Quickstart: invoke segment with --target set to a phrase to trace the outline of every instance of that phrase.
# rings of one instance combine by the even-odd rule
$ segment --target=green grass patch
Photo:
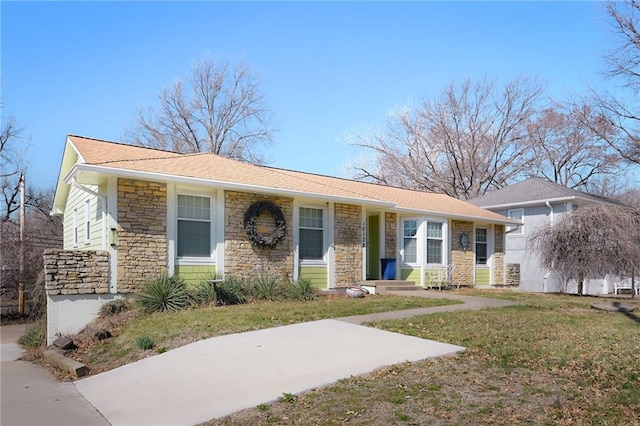
[[[93,373],[104,371],[138,360],[144,354],[136,349],[136,339],[140,336],[146,336],[152,340],[155,346],[169,350],[199,340],[215,336],[315,320],[389,311],[454,304],[459,302],[450,300],[389,296],[370,296],[363,299],[351,299],[344,297],[324,297],[310,301],[267,301],[236,305],[215,307],[211,306],[184,310],[159,312],[138,316],[121,327],[112,338],[78,350],[77,358],[88,365]]]

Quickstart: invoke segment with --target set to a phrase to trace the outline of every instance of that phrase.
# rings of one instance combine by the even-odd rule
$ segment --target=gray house
[[[505,262],[507,270],[515,271],[519,270],[520,279],[519,286],[522,290],[536,292],[560,292],[577,293],[577,283],[571,283],[567,286],[558,275],[540,265],[539,256],[527,243],[532,232],[542,226],[554,223],[565,213],[585,205],[596,203],[619,203],[613,200],[585,193],[538,178],[532,178],[527,180],[495,191],[468,201],[470,203],[522,222],[522,225],[507,227],[505,242]],[[613,277],[596,277],[585,283],[584,294],[607,294],[613,292]]]

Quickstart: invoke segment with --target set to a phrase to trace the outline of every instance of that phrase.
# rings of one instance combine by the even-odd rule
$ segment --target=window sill
[[[323,260],[303,260],[301,261],[300,262],[300,266],[311,267],[325,267],[329,265]]]
[[[185,257],[181,258],[175,258],[175,265],[215,265],[216,263],[215,258],[211,257],[201,257],[203,258],[195,257]]]

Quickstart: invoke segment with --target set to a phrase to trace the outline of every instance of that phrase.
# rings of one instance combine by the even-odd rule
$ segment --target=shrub
[[[213,286],[215,294],[216,302],[219,305],[230,305],[247,303],[247,293],[248,293],[246,281],[244,279],[237,277],[230,276],[220,283],[214,283]]]
[[[136,338],[136,345],[139,349],[144,350],[148,350],[152,348],[154,344],[153,339],[147,335],[143,335]]]
[[[269,300],[274,301],[283,299],[286,294],[286,288],[281,279],[267,274],[261,274],[253,279],[251,283],[251,294],[255,300]]]
[[[17,343],[25,347],[34,349],[45,345],[46,341],[46,317],[42,317],[34,323],[30,325],[26,328],[25,333],[18,339]]]
[[[214,284],[211,280],[217,279],[215,275],[210,276],[196,283],[194,287],[190,291],[190,298],[193,305],[198,306],[203,306],[208,305],[215,304],[216,300],[216,293],[215,289]]]
[[[288,287],[288,291],[289,295],[292,299],[299,300],[306,300],[308,301],[317,298],[319,294],[319,290],[312,284],[311,280],[305,279],[299,279]]]
[[[103,318],[110,317],[130,309],[130,304],[124,299],[117,299],[106,303],[102,305],[98,313],[99,318]]]
[[[170,277],[164,274],[159,277],[145,284],[141,291],[137,296],[138,301],[146,313],[158,311],[176,310],[183,309],[189,306],[189,296],[187,291],[185,282],[176,277]]]

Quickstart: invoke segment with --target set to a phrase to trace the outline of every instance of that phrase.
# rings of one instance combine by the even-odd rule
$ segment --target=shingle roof
[[[613,200],[579,191],[539,178],[530,178],[530,179],[505,187],[482,196],[469,200],[469,203],[486,208],[493,208],[511,206],[515,206],[521,204],[531,205],[537,202],[543,203],[548,200],[556,200],[560,199],[573,200],[580,202],[600,202],[619,203]]]
[[[299,193],[309,197],[332,198],[359,201],[363,203],[384,204],[393,209],[418,211],[450,216],[473,218],[493,222],[509,222],[508,218],[443,194],[420,192],[327,176],[243,163],[210,153],[188,154],[181,154],[70,135],[68,139],[80,156],[82,163],[107,173],[120,174],[127,172],[143,173],[160,180],[170,180],[174,178],[191,178],[207,184],[246,186],[247,190],[254,189],[260,192],[282,192]]]

